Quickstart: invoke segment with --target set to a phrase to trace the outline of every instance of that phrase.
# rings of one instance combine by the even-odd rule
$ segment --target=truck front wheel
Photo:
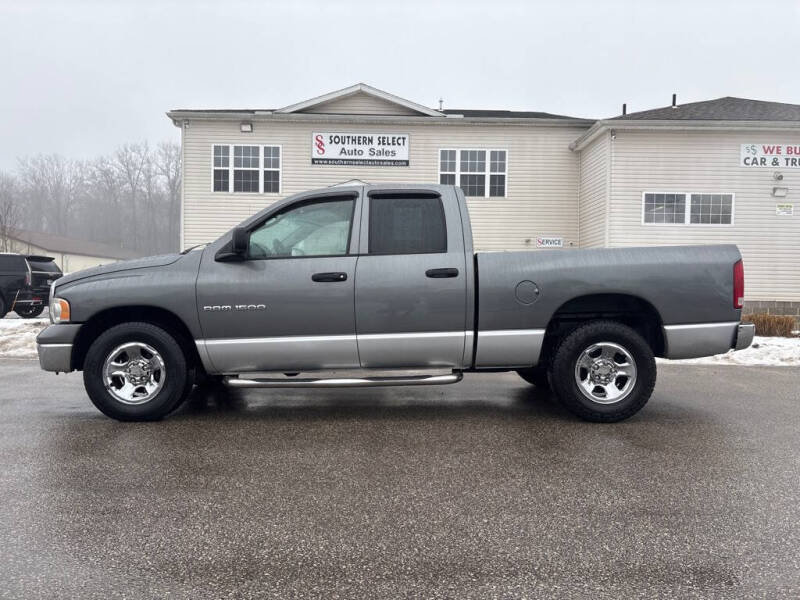
[[[551,380],[555,393],[564,406],[576,415],[588,420],[598,422],[615,422],[628,418],[640,410],[650,398],[656,381],[656,366],[652,350],[646,341],[633,329],[623,324],[611,321],[596,321],[580,326],[564,338],[558,346],[551,365]]]
[[[144,421],[157,420],[165,416],[183,401],[191,389],[192,379],[183,350],[173,336],[162,328],[144,322],[131,322],[114,326],[103,333],[92,343],[85,358],[83,378],[86,390],[94,405],[107,416],[122,421]]]

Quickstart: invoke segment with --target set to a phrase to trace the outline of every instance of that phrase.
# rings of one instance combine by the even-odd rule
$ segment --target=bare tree
[[[20,226],[21,211],[20,200],[16,180],[10,175],[0,171],[0,251],[6,252],[11,251],[12,247],[11,235],[12,231]]]
[[[180,146],[172,142],[162,142],[158,147],[156,158],[157,167],[162,178],[163,178],[169,211],[168,216],[168,235],[177,248],[180,235],[180,212],[182,177],[182,170]]]
[[[149,153],[149,146],[145,143],[125,144],[115,152],[115,161],[128,195],[127,201],[131,209],[130,227],[133,249],[139,249],[142,245],[139,238],[138,221],[140,188],[144,169]]]
[[[29,201],[30,212],[26,215],[28,224],[32,228],[52,231],[61,234],[67,234],[73,210],[78,201],[84,186],[84,175],[85,167],[82,163],[64,158],[58,155],[53,154],[22,158],[19,162],[20,177],[24,183],[22,191]]]
[[[18,226],[37,231],[51,232],[78,238],[102,242],[121,247],[152,252],[173,251],[178,248],[181,186],[180,147],[173,143],[162,143],[152,152],[147,143],[125,144],[111,155],[84,162],[71,160],[58,155],[39,155],[20,159],[16,178],[10,174],[6,175],[5,187],[14,186]]]
[[[122,233],[119,226],[124,220],[122,213],[122,183],[119,172],[113,160],[107,157],[100,157],[91,163],[87,172],[87,195],[83,209],[84,213],[79,221],[84,225],[82,229],[87,239],[109,243],[122,247]]]

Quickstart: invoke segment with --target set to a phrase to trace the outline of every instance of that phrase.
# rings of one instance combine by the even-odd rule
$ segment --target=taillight
[[[742,309],[744,304],[744,278],[743,261],[739,260],[734,264],[733,271],[733,305],[735,309]]]

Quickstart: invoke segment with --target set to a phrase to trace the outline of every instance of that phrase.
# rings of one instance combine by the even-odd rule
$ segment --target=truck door
[[[360,253],[356,270],[356,326],[361,367],[366,368],[441,367],[462,368],[466,335],[466,309],[467,277],[465,252],[459,210],[456,195],[410,188],[405,190],[372,190],[362,209]]]
[[[217,262],[214,252],[206,251],[198,274],[197,289],[198,312],[204,336],[198,343],[218,372],[275,371],[292,371],[337,368],[357,368],[359,364],[355,334],[354,292],[357,240],[351,240],[361,201],[356,193],[333,193],[303,198],[248,226],[249,244],[245,260],[238,262]]]

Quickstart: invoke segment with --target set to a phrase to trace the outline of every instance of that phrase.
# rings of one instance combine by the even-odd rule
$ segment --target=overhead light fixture
[[[252,133],[253,131],[253,124],[250,122],[241,122],[240,125],[240,131],[244,133]]]

